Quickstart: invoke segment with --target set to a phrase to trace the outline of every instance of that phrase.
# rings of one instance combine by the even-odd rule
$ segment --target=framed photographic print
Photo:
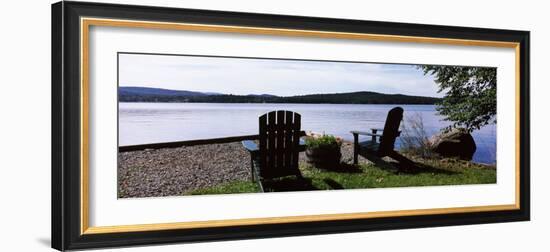
[[[64,1],[52,5],[52,247],[61,250],[160,243],[236,239],[488,223],[529,220],[529,32],[505,30],[244,13]]]

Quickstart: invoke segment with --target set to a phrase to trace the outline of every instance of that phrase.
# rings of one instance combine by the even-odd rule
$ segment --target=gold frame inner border
[[[80,189],[81,227],[80,231],[81,235],[112,233],[149,231],[217,227],[305,222],[343,220],[406,216],[499,211],[520,209],[520,124],[519,120],[520,112],[520,43],[513,42],[458,39],[392,35],[322,31],[316,30],[303,30],[237,26],[215,25],[130,20],[93,18],[81,17],[80,22],[80,35],[81,41],[80,54],[81,80],[81,166]],[[256,218],[198,221],[149,224],[138,224],[114,226],[89,226],[89,49],[89,32],[91,26],[121,27],[153,29],[231,33],[282,36],[348,39],[374,41],[443,44],[450,45],[515,48],[515,82],[516,86],[515,113],[516,130],[515,197],[515,204],[482,206],[426,209],[350,213]]]

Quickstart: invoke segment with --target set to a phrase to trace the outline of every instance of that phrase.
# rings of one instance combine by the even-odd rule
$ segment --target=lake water
[[[119,103],[119,146],[154,143],[214,138],[258,134],[258,116],[273,110],[290,110],[302,114],[302,130],[311,131],[339,136],[352,142],[353,137],[350,131],[355,130],[367,131],[371,128],[383,128],[388,111],[397,105],[378,105],[330,104],[222,104],[208,103]],[[496,125],[489,125],[472,133],[476,143],[477,149],[473,159],[477,162],[488,163],[496,163]],[[430,136],[437,133],[448,124],[436,112],[434,105],[400,105],[405,111],[404,118],[418,115],[422,117],[425,129]]]

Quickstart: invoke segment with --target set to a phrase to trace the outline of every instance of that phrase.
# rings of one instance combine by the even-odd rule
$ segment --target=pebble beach
[[[179,196],[191,191],[237,181],[246,181],[251,179],[250,156],[239,141],[230,143],[198,145],[173,148],[149,149],[137,151],[121,152],[118,155],[118,198],[148,197]],[[353,157],[353,144],[344,141],[341,148],[342,154],[342,162],[352,163]],[[300,155],[300,162],[305,163],[305,154],[303,151]]]

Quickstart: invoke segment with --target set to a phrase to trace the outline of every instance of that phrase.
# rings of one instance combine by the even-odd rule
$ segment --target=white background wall
[[[546,129],[549,122],[547,109],[550,105],[548,95],[550,80],[548,73],[550,52],[550,27],[546,24],[549,19],[544,1],[473,1],[469,0],[453,1],[353,1],[349,0],[329,1],[307,1],[289,0],[267,1],[239,0],[225,1],[195,0],[191,1],[163,0],[121,0],[117,2],[205,9],[357,19],[527,30],[531,30],[531,38],[532,160],[532,221],[528,222],[388,231],[300,237],[140,247],[126,248],[118,251],[207,251],[212,250],[239,251],[285,251],[306,250],[327,251],[354,250],[389,251],[400,250],[421,251],[516,251],[525,249],[529,251],[548,251],[550,246],[547,241],[550,224],[550,203],[548,195],[550,191],[550,168],[545,161],[549,154],[547,145],[549,134]],[[4,1],[0,10],[0,195],[0,251],[49,251],[50,223],[50,7],[51,1],[45,0]]]

